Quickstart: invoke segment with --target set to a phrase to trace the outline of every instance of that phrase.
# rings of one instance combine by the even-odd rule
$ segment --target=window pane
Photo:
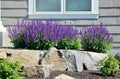
[[[36,0],[36,11],[61,11],[61,0]]]
[[[66,11],[91,11],[91,0],[66,0]]]

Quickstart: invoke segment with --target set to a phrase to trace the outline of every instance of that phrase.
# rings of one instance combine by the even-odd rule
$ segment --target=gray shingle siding
[[[111,35],[113,35],[114,39],[114,47],[119,48],[120,48],[120,0],[99,0],[99,18],[95,20],[96,19],[92,20],[74,20],[76,19],[72,20],[60,20],[59,19],[60,23],[64,23],[65,21],[69,24],[71,23],[75,25],[78,29],[82,29],[80,28],[84,27],[84,25],[89,24],[98,24],[102,22],[106,25],[108,26],[108,30],[110,31]],[[28,1],[26,0],[1,0],[2,2],[2,20],[5,27],[12,26],[13,26],[13,25],[18,19],[20,20],[24,19],[28,19]]]
[[[2,2],[1,1],[2,7],[1,6],[2,10],[2,13],[1,11],[2,15],[2,19],[4,26],[7,26],[5,27],[9,26],[13,26],[15,22],[19,19],[19,20],[26,19],[28,18],[28,14],[27,16],[28,10],[28,1],[26,0],[1,0]]]

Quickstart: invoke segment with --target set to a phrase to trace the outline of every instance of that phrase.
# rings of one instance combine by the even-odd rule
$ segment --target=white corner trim
[[[34,0],[28,0],[28,14],[34,14]]]
[[[6,28],[3,26],[2,21],[0,21],[0,32],[6,32]]]
[[[28,0],[28,9],[29,7],[28,15],[29,19],[51,19],[49,18],[58,19],[98,19],[99,9],[98,10],[99,5],[99,1],[97,0],[92,0],[92,1],[91,5],[92,3],[91,9],[92,7],[92,11],[90,11],[86,12],[88,11],[84,12],[85,11],[79,12],[66,12],[64,13],[63,11],[56,13],[58,12],[36,12],[35,9],[36,4],[35,6],[35,0]],[[64,0],[60,0],[62,1]]]

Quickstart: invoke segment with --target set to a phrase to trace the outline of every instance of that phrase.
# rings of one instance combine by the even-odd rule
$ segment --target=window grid
[[[54,11],[50,12],[52,11],[47,12],[43,11],[39,12],[41,11],[36,11],[36,0],[34,0],[34,13],[39,14],[79,14],[84,13],[84,14],[93,12],[92,11],[92,3],[91,4],[91,11],[66,11],[66,0],[61,0],[61,11],[60,12],[56,11],[58,12]],[[92,2],[93,1],[93,0],[90,1]]]

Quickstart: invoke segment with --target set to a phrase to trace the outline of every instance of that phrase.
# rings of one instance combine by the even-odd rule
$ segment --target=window
[[[66,11],[91,11],[91,0],[66,0]]]
[[[59,12],[61,11],[61,0],[36,0],[35,5],[36,9],[35,7],[37,13],[38,12],[46,12],[44,11],[49,12],[56,12],[54,11]]]
[[[98,0],[29,0],[29,18],[32,19],[46,19],[50,18],[61,19],[94,19],[98,18]]]

